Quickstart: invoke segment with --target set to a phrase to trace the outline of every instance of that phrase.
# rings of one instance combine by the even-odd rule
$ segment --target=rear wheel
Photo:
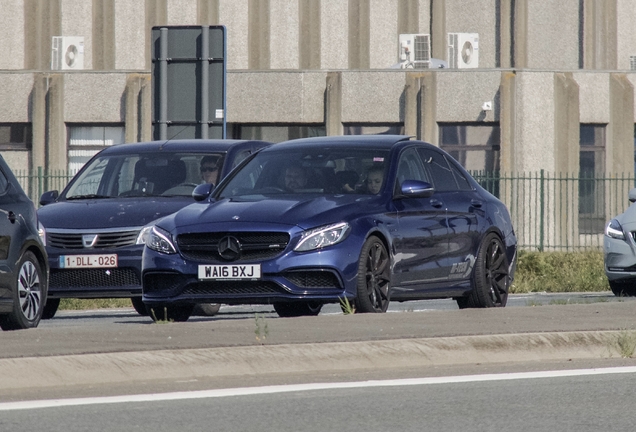
[[[11,330],[32,328],[37,327],[42,315],[43,305],[43,300],[46,296],[46,278],[36,257],[32,252],[27,251],[21,258],[17,266],[18,270],[16,285],[16,290],[14,293],[14,303],[12,312],[0,318],[0,327],[4,330]]]
[[[42,315],[42,319],[46,320],[51,319],[54,317],[59,307],[60,302],[60,298],[48,298],[45,305],[44,306]]]
[[[629,297],[636,296],[636,283],[609,281],[610,287],[615,296],[620,297]]]
[[[168,322],[166,321],[184,322],[188,320],[192,314],[194,308],[194,304],[181,304],[179,305],[169,305],[147,307],[147,314],[152,318],[154,322]]]
[[[372,236],[363,244],[358,264],[357,295],[355,301],[355,312],[361,313],[374,312],[385,312],[388,308],[390,300],[390,265],[388,253],[384,244],[378,237]]]
[[[209,317],[214,316],[220,311],[221,304],[211,303],[207,303],[203,304],[196,304],[193,311],[193,316],[207,316]]]
[[[480,246],[473,273],[473,289],[467,297],[456,298],[459,308],[471,308],[504,307],[507,302],[508,293],[510,282],[508,261],[503,243],[499,237],[495,233],[490,233],[485,237]]]
[[[311,316],[317,316],[322,308],[322,304],[315,302],[290,302],[288,303],[274,303],[273,305],[275,310],[280,317],[288,317]]]

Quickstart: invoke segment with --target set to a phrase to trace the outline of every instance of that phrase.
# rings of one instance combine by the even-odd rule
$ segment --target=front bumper
[[[626,282],[629,280],[636,280],[636,244],[629,236],[627,240],[615,239],[604,235],[604,261],[605,273],[609,280],[613,282]]]

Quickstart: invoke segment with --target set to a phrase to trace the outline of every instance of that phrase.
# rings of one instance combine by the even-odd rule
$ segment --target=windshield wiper
[[[99,195],[95,194],[88,194],[84,195],[75,195],[70,197],[66,197],[66,200],[72,200],[91,199],[99,199],[110,198],[110,196]]]

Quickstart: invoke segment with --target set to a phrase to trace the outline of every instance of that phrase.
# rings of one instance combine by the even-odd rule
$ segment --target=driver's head
[[[200,168],[202,178],[205,183],[212,183],[216,184],[218,180],[219,172],[219,158],[212,156],[206,156],[201,159]]]
[[[304,188],[307,182],[307,175],[306,170],[299,166],[294,166],[286,169],[285,176],[285,187],[289,190],[295,190]]]

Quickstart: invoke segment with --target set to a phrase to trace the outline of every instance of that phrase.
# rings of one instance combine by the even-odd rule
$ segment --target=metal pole
[[[201,56],[201,118],[199,123],[201,130],[200,136],[203,140],[208,138],[209,122],[209,45],[209,26],[202,26],[202,31],[201,35],[202,39],[201,48],[202,51]]]
[[[543,252],[544,246],[544,230],[545,226],[544,221],[544,182],[545,178],[543,169],[541,169],[540,174],[540,232],[539,251]]]
[[[159,107],[159,140],[167,140],[168,103],[167,99],[168,87],[168,79],[167,75],[168,69],[168,28],[164,27],[160,29],[160,56],[159,65],[160,69],[159,78],[160,82]]]

